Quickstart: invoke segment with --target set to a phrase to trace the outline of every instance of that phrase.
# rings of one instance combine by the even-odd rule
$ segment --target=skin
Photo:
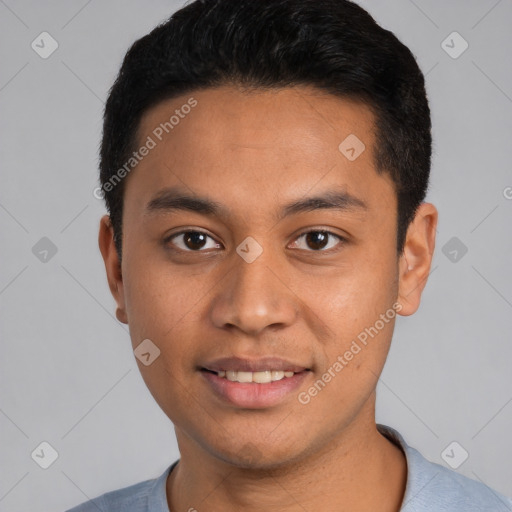
[[[403,316],[416,312],[430,270],[435,244],[437,208],[423,202],[408,230],[403,254],[396,253],[397,202],[393,183],[387,174],[377,174],[373,159],[375,118],[369,108],[359,102],[338,98],[306,86],[269,91],[244,92],[229,85],[195,92],[160,103],[143,115],[138,134],[141,145],[154,129],[192,96],[199,104],[140,162],[126,179],[123,222],[123,257],[120,265],[108,216],[100,220],[99,243],[120,322],[129,324],[133,349],[147,337],[160,348],[160,356],[147,367],[137,360],[142,375],[155,400],[173,422],[181,454],[180,463],[167,479],[167,497],[170,511],[204,510],[227,511],[381,510],[399,511],[406,484],[407,470],[404,453],[377,431],[375,420],[375,389],[392,341],[394,318],[305,406],[296,399],[299,392],[306,391],[349,348],[352,341],[398,301]],[[310,369],[299,389],[275,406],[257,409],[237,407],[220,399],[210,388],[197,367],[206,361],[231,355],[253,359],[264,356],[282,357]],[[229,210],[229,216],[213,217],[189,211],[161,211],[145,214],[146,204],[163,188],[179,185],[188,193],[218,201]],[[364,201],[368,209],[352,211],[321,209],[295,214],[276,222],[276,216],[284,204],[338,187]],[[250,265],[237,254],[236,247],[249,235],[262,246],[263,253]],[[350,162],[337,147],[350,134],[355,134],[367,147],[356,160]],[[332,235],[326,248],[319,248],[302,234],[312,228],[322,228],[347,239],[344,243]],[[163,242],[170,235],[189,229],[208,233],[204,247],[185,244],[183,235]]]

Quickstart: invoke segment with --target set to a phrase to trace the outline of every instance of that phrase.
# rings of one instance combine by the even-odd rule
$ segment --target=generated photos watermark
[[[381,314],[378,320],[371,326],[366,328],[358,334],[357,339],[352,340],[350,347],[343,354],[338,356],[333,364],[322,375],[315,383],[306,390],[299,393],[298,400],[302,405],[306,405],[310,403],[312,398],[318,395],[318,393],[324,389],[328,383],[338,375],[354,358],[358,354],[368,345],[369,337],[373,338],[392,320],[396,317],[396,313],[401,311],[403,305],[396,301],[386,312]]]
[[[191,111],[199,102],[191,96],[180,108],[176,109],[167,121],[161,123],[153,129],[152,134],[147,136],[146,140],[118,170],[103,184],[93,190],[94,197],[98,199],[103,199],[106,193],[110,192],[156,147],[164,139],[165,135],[170,133]]]

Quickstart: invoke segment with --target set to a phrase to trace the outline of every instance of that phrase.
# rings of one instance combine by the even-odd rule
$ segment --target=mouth
[[[292,378],[297,373],[302,373],[298,372],[277,370],[266,370],[254,372],[238,370],[223,370],[216,372],[203,368],[202,370],[216,375],[220,378],[226,379],[232,382],[267,384],[267,383],[279,381],[285,378]]]
[[[198,368],[215,396],[223,402],[239,407],[249,409],[256,409],[274,406],[279,404],[289,397],[303,382],[311,372],[311,369],[277,358],[265,358],[257,360],[251,360],[239,358],[224,358],[208,363]]]

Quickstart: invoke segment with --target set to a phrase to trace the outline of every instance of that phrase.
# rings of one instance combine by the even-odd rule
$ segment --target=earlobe
[[[116,313],[116,318],[121,322],[127,324],[128,320],[125,307],[124,291],[121,268],[118,254],[115,246],[113,229],[109,215],[104,215],[100,221],[98,240],[99,247],[104,261],[109,287],[112,294],[117,304]]]
[[[419,307],[422,292],[426,284],[429,274],[435,246],[435,239],[438,216],[437,209],[431,203],[422,203],[418,208],[415,216],[408,228],[403,252],[399,260],[399,288],[398,301],[402,306],[399,314],[405,316],[411,315],[416,312]]]

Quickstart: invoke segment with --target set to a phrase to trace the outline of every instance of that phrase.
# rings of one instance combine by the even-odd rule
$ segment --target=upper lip
[[[286,360],[281,358],[273,357],[264,357],[256,359],[250,359],[238,357],[225,357],[206,362],[200,368],[216,372],[223,371],[241,371],[254,372],[270,370],[277,371],[292,371],[296,373],[309,369],[305,367]]]

